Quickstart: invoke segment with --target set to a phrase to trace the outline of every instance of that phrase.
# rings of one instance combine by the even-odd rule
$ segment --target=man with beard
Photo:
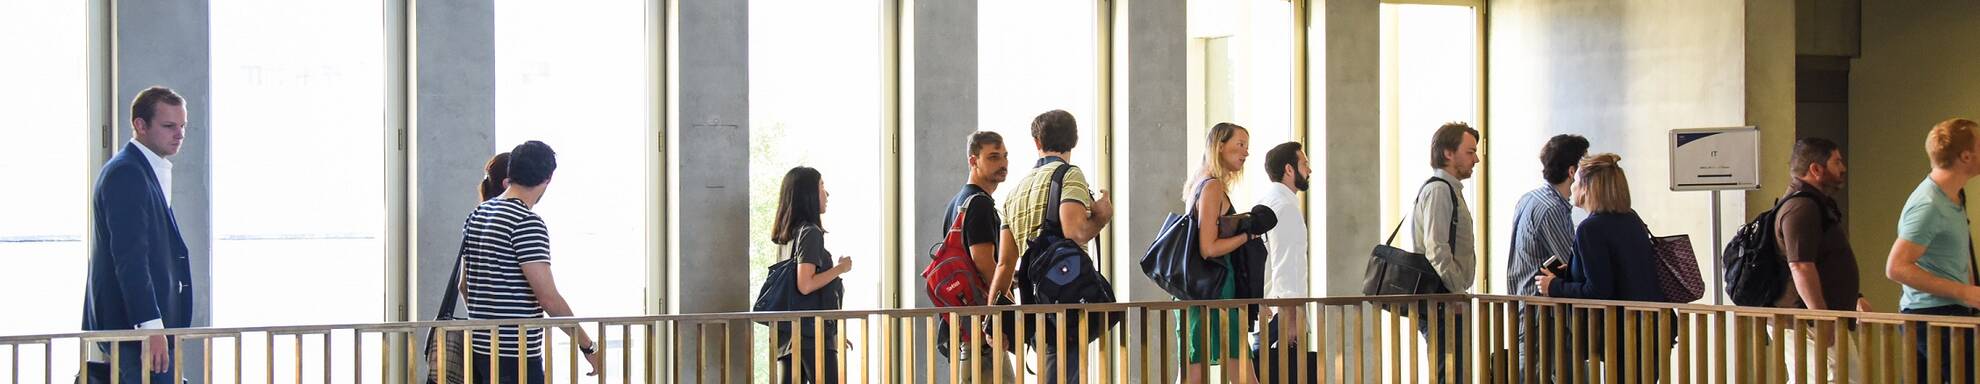
[[[1847,170],[1839,144],[1823,138],[1804,138],[1797,140],[1791,160],[1788,193],[1781,198],[1775,215],[1778,245],[1791,270],[1793,289],[1783,293],[1783,307],[1870,312],[1870,303],[1861,294],[1858,267],[1839,205],[1832,197],[1843,190]],[[1865,381],[1860,350],[1853,339],[1836,339],[1832,333],[1821,338],[1818,332],[1805,332],[1783,326],[1790,340],[1798,336],[1809,339],[1809,348],[1830,350],[1826,355],[1829,376],[1819,381],[1859,383]],[[1847,356],[1834,348],[1837,343],[1850,343]],[[1838,367],[1846,363],[1851,377],[1840,377]],[[1790,368],[1800,368],[1793,359],[1788,359]]]
[[[1311,296],[1308,287],[1309,278],[1307,229],[1297,194],[1308,189],[1311,171],[1307,157],[1299,142],[1288,142],[1276,146],[1267,152],[1264,164],[1266,176],[1275,185],[1267,186],[1258,204],[1272,209],[1278,223],[1262,237],[1267,245],[1267,262],[1269,273],[1265,283],[1265,298],[1302,298]],[[1274,377],[1280,370],[1274,364],[1281,360],[1275,355],[1279,350],[1296,351],[1294,356],[1302,356],[1304,349],[1298,346],[1304,322],[1300,307],[1275,308],[1269,306],[1270,319],[1266,327],[1262,328],[1260,368],[1263,382],[1293,382]],[[1301,363],[1301,370],[1312,371],[1316,362]],[[1280,342],[1290,344],[1279,348]],[[1318,376],[1305,376],[1316,380]]]
[[[1000,228],[1003,224],[992,195],[1008,175],[1008,154],[1001,135],[995,132],[979,131],[969,135],[966,141],[967,159],[969,170],[968,182],[947,207],[942,229],[946,234],[958,214],[964,214],[961,230],[961,241],[967,248],[978,274],[988,279],[997,275],[997,269],[1000,264],[998,247]],[[1002,382],[1011,383],[1018,379],[1010,364],[1016,359],[1008,355],[998,365],[992,355],[1005,352],[1003,346],[985,341],[980,351],[963,351],[964,359],[975,358],[983,361],[973,363],[965,359],[961,365],[977,369],[963,369],[962,382],[973,383],[990,383],[1000,371]],[[989,292],[992,303],[1012,304],[1007,292]],[[1014,318],[1009,318],[1004,324],[1013,325]],[[967,348],[966,344],[953,347],[958,349]],[[1014,266],[1017,261],[1011,260],[1008,264]],[[984,333],[976,332],[978,338]],[[979,287],[988,291],[990,287]],[[974,327],[960,327],[967,330]]]

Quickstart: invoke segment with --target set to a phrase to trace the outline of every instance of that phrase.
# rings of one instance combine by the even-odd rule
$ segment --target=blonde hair
[[[1629,186],[1624,171],[1619,164],[1620,156],[1613,153],[1601,153],[1585,157],[1578,165],[1576,181],[1582,193],[1575,195],[1575,204],[1583,207],[1592,213],[1627,213],[1632,211]]]
[[[1980,123],[1962,118],[1953,118],[1936,124],[1929,133],[1924,147],[1934,168],[1943,169],[1955,166],[1961,155],[1973,150],[1975,136],[1973,130],[1980,127]]]
[[[1198,183],[1205,179],[1217,179],[1222,181],[1227,185],[1234,185],[1241,179],[1243,171],[1241,166],[1235,169],[1226,169],[1221,162],[1221,147],[1234,139],[1238,131],[1248,129],[1233,123],[1225,122],[1214,125],[1206,134],[1205,146],[1201,164],[1196,175],[1190,179],[1184,189],[1185,193],[1183,198],[1188,199],[1196,192]],[[1185,200],[1185,206],[1193,205],[1194,201]]]

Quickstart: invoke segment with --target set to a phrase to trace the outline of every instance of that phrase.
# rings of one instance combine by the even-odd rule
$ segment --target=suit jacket
[[[151,319],[161,319],[167,328],[190,327],[194,288],[191,284],[189,253],[161,187],[147,158],[133,143],[128,143],[102,169],[93,191],[94,213],[90,264],[83,310],[83,330],[130,330]]]

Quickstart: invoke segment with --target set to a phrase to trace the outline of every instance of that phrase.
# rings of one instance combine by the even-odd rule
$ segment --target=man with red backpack
[[[946,208],[942,231],[948,236],[941,248],[958,248],[959,252],[937,248],[929,271],[935,276],[924,276],[930,284],[930,293],[938,305],[984,305],[988,303],[1011,304],[1011,296],[1006,292],[989,292],[991,276],[995,276],[1000,262],[998,245],[1002,223],[992,195],[1008,175],[1008,154],[1000,134],[994,132],[978,131],[969,135],[966,144],[969,171],[968,182]],[[1009,354],[1001,343],[992,342],[981,328],[986,323],[978,319],[957,324],[945,323],[942,341],[949,341],[947,330],[962,330],[961,344],[947,347],[947,353],[961,352],[961,383],[1016,382],[1017,377],[1011,365],[1017,358]],[[960,255],[967,255],[969,267],[965,270],[942,266],[943,259]],[[977,351],[966,350],[970,344],[981,345]],[[958,288],[969,290],[960,295],[954,294]],[[1006,354],[1003,359],[992,358],[999,354]],[[971,344],[970,338],[982,339]],[[1006,325],[1014,325],[1007,318]]]

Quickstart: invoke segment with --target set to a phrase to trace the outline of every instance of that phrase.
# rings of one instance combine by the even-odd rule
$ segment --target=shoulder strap
[[[1197,182],[1193,195],[1194,196],[1190,201],[1187,208],[1186,216],[1197,216],[1197,210],[1195,206],[1200,200],[1200,198],[1209,181],[1214,180],[1211,178],[1206,178]],[[1226,200],[1228,201],[1228,195]]]
[[[1041,223],[1041,229],[1047,222],[1055,226],[1061,224],[1059,218],[1059,207],[1063,202],[1062,189],[1067,172],[1074,167],[1070,164],[1061,162],[1059,167],[1055,169],[1049,182],[1050,186],[1049,198],[1045,208],[1045,216]]]
[[[1450,231],[1450,240],[1454,248],[1455,240],[1455,233],[1458,220],[1457,195],[1454,189],[1451,191],[1452,208]],[[1401,227],[1409,218],[1405,217],[1398,222],[1387,239],[1384,244],[1393,245],[1394,240],[1397,236]],[[1419,195],[1414,204],[1421,204],[1421,189],[1432,183],[1444,183],[1449,186],[1449,182],[1437,177],[1432,177],[1426,181],[1419,188]]]
[[[460,289],[465,260],[466,248],[468,244],[466,233],[464,233],[457,255],[456,266],[453,270],[448,285],[443,288],[444,292],[435,319],[439,321],[453,320],[457,302],[461,294]]]
[[[1455,252],[1456,246],[1456,235],[1459,221],[1460,203],[1460,199],[1455,187],[1449,181],[1432,176],[1431,181],[1444,183],[1449,190],[1451,198],[1451,208],[1450,222],[1447,228],[1448,232],[1447,237],[1447,241],[1450,248]]]
[[[1975,258],[1975,247],[1973,243],[1973,237],[1970,232],[1970,228],[1968,229],[1969,238],[1969,273],[1979,275],[1973,269],[1980,265],[1980,259]],[[1959,203],[1963,209],[1967,207],[1965,190],[1961,189],[1959,193],[1960,197]],[[1980,279],[1974,279],[1970,282],[1974,285],[1980,286]],[[1966,219],[1969,228],[1972,222],[1970,218]]]
[[[984,197],[983,193],[979,192],[971,195],[959,206],[955,218],[952,223],[951,230],[960,229],[964,223],[965,215],[967,214],[968,208],[973,202],[979,198]]]

